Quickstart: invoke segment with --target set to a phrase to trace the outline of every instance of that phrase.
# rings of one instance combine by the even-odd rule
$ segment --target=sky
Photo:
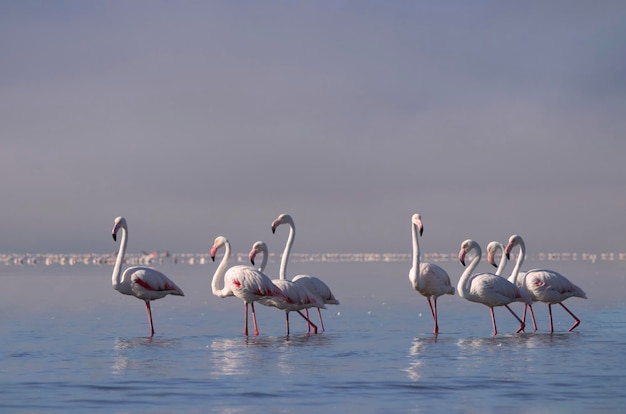
[[[411,214],[420,212],[425,226],[421,244],[424,252],[457,252],[463,239],[473,238],[483,245],[516,233],[525,237],[528,253],[625,251],[626,161],[626,2],[620,1],[268,1],[23,1],[0,1],[0,190],[2,194],[0,252],[112,252],[119,248],[110,236],[115,216],[125,216],[129,225],[129,251],[207,252],[218,235],[227,236],[236,252],[248,251],[254,240],[266,240],[271,250],[282,251],[288,229],[272,234],[269,225],[281,213],[291,213],[298,228],[293,252],[411,252]]]

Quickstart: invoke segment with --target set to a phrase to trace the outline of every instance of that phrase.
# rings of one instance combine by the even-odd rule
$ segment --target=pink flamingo
[[[412,266],[409,272],[409,279],[414,289],[427,299],[433,320],[434,324],[433,334],[438,334],[439,330],[437,312],[437,298],[445,294],[454,295],[455,289],[451,284],[450,279],[446,271],[438,265],[429,263],[420,262],[419,237],[423,232],[423,225],[420,214],[415,213],[412,217],[411,221],[412,225],[412,243],[413,249]],[[433,298],[434,306],[431,302],[431,298]]]
[[[222,298],[230,296],[235,296],[244,301],[244,309],[245,313],[244,324],[244,335],[248,336],[248,305],[250,305],[252,312],[254,331],[255,337],[259,334],[254,306],[254,302],[266,297],[275,298],[282,301],[286,299],[282,291],[276,286],[271,281],[266,275],[249,266],[238,265],[230,267],[226,272],[231,253],[231,248],[230,243],[224,236],[217,236],[209,253],[214,262],[218,249],[225,247],[225,253],[213,276],[212,283],[212,293],[216,296]],[[219,285],[223,276],[224,280],[224,288],[220,289]]]
[[[520,322],[520,326],[516,333],[523,331],[525,326],[524,322],[515,313],[507,304],[517,301],[526,303],[530,303],[530,298],[513,284],[502,277],[491,273],[480,273],[472,275],[472,273],[480,261],[482,253],[479,244],[470,239],[466,239],[461,245],[459,256],[459,260],[465,267],[465,258],[468,252],[474,251],[474,257],[463,273],[458,283],[457,288],[460,296],[470,301],[484,304],[490,308],[492,323],[495,337],[497,330],[494,311],[494,307],[499,306],[505,306],[514,317]]]
[[[548,304],[550,328],[550,333],[554,333],[552,313],[552,304],[559,304],[574,319],[574,323],[567,331],[571,331],[577,327],[580,323],[580,319],[561,302],[571,297],[578,297],[587,299],[586,293],[581,288],[569,281],[566,277],[555,271],[543,269],[536,269],[528,271],[524,274],[518,273],[525,256],[525,244],[521,236],[512,234],[505,248],[505,253],[508,257],[512,249],[516,246],[520,246],[520,251],[515,269],[509,279],[513,278],[519,286],[523,286],[533,302],[538,301],[543,302]],[[531,303],[526,304],[530,310],[535,330],[537,329]]]
[[[114,221],[114,226],[112,230],[112,238],[116,241],[118,231],[122,229],[122,236],[119,250],[117,256],[112,275],[112,282],[113,288],[123,294],[134,296],[144,301],[150,328],[150,337],[154,337],[154,330],[151,310],[150,301],[162,298],[169,294],[173,295],[184,296],[183,292],[175,283],[162,273],[152,268],[141,266],[136,266],[128,268],[122,274],[121,267],[123,262],[127,244],[128,230],[126,219],[122,217],[117,217]]]
[[[292,277],[292,281],[303,286],[311,292],[317,295],[321,298],[323,304],[330,304],[337,305],[340,303],[335,297],[329,286],[319,278],[310,275],[303,274]],[[286,280],[286,272],[287,264],[290,253],[295,237],[295,224],[292,218],[289,214],[281,214],[277,219],[272,222],[271,228],[273,234],[281,224],[288,224],[290,228],[289,234],[281,260],[280,271],[280,279]],[[326,330],[325,329],[320,309],[326,306],[317,307],[317,309],[322,331]],[[309,314],[307,307],[306,311],[307,319]]]
[[[288,336],[290,332],[289,323],[289,312],[295,311],[306,320],[308,328],[313,327],[314,333],[317,333],[318,329],[316,325],[311,322],[310,319],[301,312],[302,309],[307,309],[311,307],[324,307],[322,300],[315,294],[311,292],[305,287],[288,280],[282,279],[275,279],[271,282],[281,289],[287,300],[277,300],[273,298],[264,298],[258,301],[265,306],[272,306],[285,311],[286,321],[286,333]],[[249,254],[249,258],[253,266],[256,255],[261,252],[263,253],[263,259],[259,270],[264,269],[267,262],[268,252],[267,245],[261,241],[257,241],[253,246]]]

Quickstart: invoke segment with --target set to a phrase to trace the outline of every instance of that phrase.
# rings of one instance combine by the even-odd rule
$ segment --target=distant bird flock
[[[451,283],[448,273],[438,265],[421,260],[419,240],[424,230],[421,215],[416,213],[411,218],[412,244],[412,265],[409,271],[408,278],[413,289],[426,298],[432,315],[434,336],[439,334],[437,299],[441,296],[458,294],[463,299],[489,307],[494,337],[498,333],[494,311],[494,307],[505,307],[520,324],[516,333],[525,332],[526,311],[530,311],[534,332],[538,329],[532,307],[533,302],[542,302],[548,304],[550,333],[554,332],[552,317],[552,305],[558,304],[575,320],[569,331],[580,325],[580,320],[562,302],[571,297],[587,298],[585,292],[556,271],[544,269],[520,270],[525,257],[525,243],[520,235],[512,235],[505,246],[495,241],[488,244],[487,251],[487,261],[497,268],[496,273],[474,272],[482,257],[482,249],[476,241],[468,239],[461,243],[457,258],[465,268],[455,288]],[[255,242],[248,254],[249,265],[230,265],[231,253],[230,241],[224,236],[216,237],[209,253],[211,260],[215,261],[219,251],[224,252],[212,279],[212,293],[219,298],[235,296],[244,302],[244,335],[249,335],[249,314],[251,310],[254,336],[260,335],[255,310],[255,303],[285,311],[285,334],[290,335],[289,313],[295,312],[306,321],[307,332],[315,334],[325,330],[321,309],[326,309],[326,305],[339,305],[328,284],[313,275],[297,275],[290,280],[287,276],[287,266],[295,236],[295,222],[289,214],[282,214],[271,223],[271,230],[274,234],[280,225],[289,226],[289,233],[281,259],[279,278],[271,279],[263,273],[268,259],[267,245],[262,241]],[[112,281],[113,288],[123,294],[135,296],[145,302],[151,338],[155,333],[151,311],[150,302],[168,295],[184,296],[183,290],[161,272],[144,265],[131,266],[122,272],[128,237],[128,227],[125,217],[116,217],[112,233],[113,239],[117,242],[117,235],[121,232],[121,239],[113,270]],[[507,280],[502,274],[512,250],[519,246],[520,251],[514,268]],[[523,313],[521,317],[508,305],[518,301],[524,304]],[[316,308],[319,319],[319,327],[311,320],[309,312],[310,308]],[[262,261],[258,268],[253,267],[258,254],[262,254]],[[499,251],[501,255],[499,264],[495,258]]]

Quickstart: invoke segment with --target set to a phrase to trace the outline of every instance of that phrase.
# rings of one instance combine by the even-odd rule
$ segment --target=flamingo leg
[[[562,303],[558,303],[574,318],[575,322],[568,330],[568,331],[572,331],[574,329],[580,324],[580,320]]]
[[[531,316],[533,324],[533,328],[535,332],[536,332],[538,328],[536,323],[536,319],[535,318],[533,309],[531,304],[529,304],[527,305],[530,311]]]
[[[308,323],[309,324],[313,327],[314,333],[315,334],[317,334],[318,330],[318,327],[310,321],[310,319],[306,316],[299,310],[297,311]]]
[[[254,302],[251,302],[251,307],[253,319],[254,331],[254,335],[257,336],[259,335],[259,331],[258,330],[256,316],[255,311]]]
[[[289,312],[285,312],[286,316],[286,335],[289,335],[290,331],[289,326]]]
[[[145,306],[148,318],[151,334],[150,333],[150,337],[151,339],[154,335],[154,332],[152,316],[151,311],[150,301],[145,301]]]
[[[311,326],[309,321],[309,312],[308,307],[306,310],[305,308],[307,323],[307,333],[310,333],[311,329]]]
[[[318,313],[319,317],[322,330],[323,333],[325,330],[320,308],[317,308]]]
[[[433,332],[434,334],[438,334],[439,329],[438,325],[437,316],[437,300],[435,297],[434,302],[434,307],[432,303],[431,305],[431,301],[430,297],[427,297],[427,299],[431,312],[434,324],[434,328]]]
[[[553,328],[552,311],[551,304],[548,304],[549,314],[550,329],[550,333],[553,333],[554,329]]]
[[[524,321],[520,318],[515,313],[508,305],[504,305],[511,313],[520,323],[520,326],[516,332],[517,333],[523,332],[525,327],[525,325]]]
[[[244,304],[245,317],[244,318],[244,335],[247,336],[248,336],[248,304],[246,301]]]
[[[497,334],[497,330],[495,318],[494,309],[493,307],[490,307],[490,311],[491,315],[493,330],[493,335],[496,336]]]

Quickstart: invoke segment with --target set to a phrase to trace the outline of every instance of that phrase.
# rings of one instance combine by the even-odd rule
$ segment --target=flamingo
[[[310,319],[301,312],[302,309],[307,309],[311,307],[324,307],[322,300],[319,296],[311,292],[305,287],[288,280],[282,279],[275,279],[271,282],[281,289],[287,300],[276,300],[272,298],[264,298],[258,301],[265,306],[272,306],[285,311],[286,319],[286,333],[288,336],[290,332],[289,325],[289,312],[295,311],[306,320],[309,330],[312,325],[315,334],[318,330],[316,325],[311,322]],[[249,255],[250,262],[254,265],[254,259],[259,252],[263,253],[263,259],[259,271],[263,270],[267,264],[268,250],[267,246],[263,241],[258,241],[254,243]]]
[[[213,276],[212,283],[212,293],[216,296],[222,298],[230,296],[235,296],[244,301],[244,309],[245,313],[244,324],[244,335],[248,336],[248,305],[250,305],[252,312],[254,331],[255,337],[259,334],[254,305],[254,302],[266,297],[275,298],[281,301],[286,299],[282,291],[276,286],[271,281],[266,275],[248,266],[239,265],[233,266],[226,270],[231,254],[231,248],[230,243],[224,236],[218,236],[215,240],[210,252],[211,258],[214,262],[218,249],[225,247],[225,253]],[[224,280],[224,287],[220,289],[220,283],[223,276]]]
[[[497,275],[501,275],[507,262],[510,257],[510,255],[505,254],[505,246],[497,241],[493,241],[488,246],[488,262],[498,268],[496,272]],[[515,266],[511,274],[507,279],[508,280],[526,293],[532,300],[532,296],[523,283],[524,273],[520,273],[520,268],[526,254],[523,251],[522,254],[518,255]],[[530,305],[524,304],[522,319],[525,323],[527,309],[527,305],[530,311],[534,331],[538,330],[532,306]],[[498,250],[502,250],[502,254],[499,265],[495,263],[495,257],[497,254]]]
[[[122,217],[117,217],[114,221],[114,226],[112,230],[113,241],[117,241],[117,233],[121,228],[122,234],[120,245],[112,275],[112,284],[113,288],[123,294],[134,296],[144,301],[150,328],[150,338],[154,337],[154,330],[151,310],[150,301],[162,298],[169,294],[180,296],[184,296],[183,292],[175,283],[162,273],[150,267],[136,266],[127,268],[122,275],[121,268],[126,250],[128,235],[128,228],[126,219]]]
[[[512,234],[505,248],[505,253],[507,257],[515,246],[520,246],[520,251],[515,269],[509,279],[513,278],[519,286],[523,286],[533,302],[538,301],[543,302],[548,304],[550,327],[550,333],[554,333],[552,314],[552,304],[558,304],[564,308],[574,319],[574,323],[567,331],[571,331],[577,327],[580,323],[580,319],[561,302],[571,297],[579,297],[587,300],[586,294],[581,288],[574,284],[561,274],[553,270],[539,269],[530,270],[524,274],[519,274],[519,270],[524,259],[525,253],[525,244],[521,236]],[[529,307],[535,330],[537,329],[531,302],[527,306]]]
[[[491,273],[480,273],[472,275],[472,273],[480,261],[482,253],[479,245],[474,240],[468,239],[462,243],[458,258],[462,265],[465,266],[465,258],[468,252],[473,250],[475,254],[471,262],[466,268],[459,281],[457,287],[460,296],[470,301],[483,304],[489,307],[492,321],[494,336],[497,335],[497,330],[494,311],[494,307],[499,306],[505,306],[520,323],[520,326],[516,333],[523,331],[525,326],[524,322],[515,313],[507,304],[517,301],[529,303],[530,299],[527,295],[506,279]]]
[[[445,294],[454,295],[455,290],[446,271],[438,265],[429,263],[420,262],[419,237],[423,232],[423,226],[420,214],[415,213],[412,217],[411,221],[412,225],[412,243],[413,249],[412,266],[409,272],[409,279],[414,289],[427,299],[433,320],[434,324],[433,334],[438,334],[439,331],[437,314],[437,298]],[[433,298],[434,306],[431,302],[431,297]]]
[[[306,287],[307,289],[316,294],[322,299],[323,304],[328,304],[339,305],[340,303],[335,297],[328,285],[319,278],[309,275],[301,274],[292,278],[292,281]],[[286,269],[289,256],[295,237],[295,224],[292,218],[289,214],[281,214],[277,219],[272,222],[271,229],[274,234],[277,227],[282,224],[288,224],[290,228],[288,239],[281,259],[280,274],[280,279],[286,279]],[[325,329],[320,309],[325,307],[317,307],[322,332]],[[308,308],[306,311],[308,318]]]

